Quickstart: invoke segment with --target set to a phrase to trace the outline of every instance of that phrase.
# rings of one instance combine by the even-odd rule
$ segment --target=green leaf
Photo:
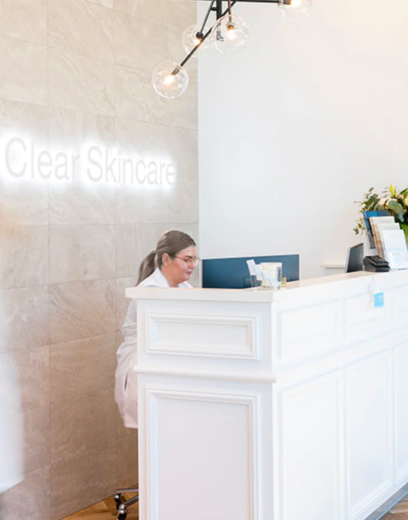
[[[402,206],[398,202],[394,200],[390,200],[389,203],[389,209],[397,214],[403,214],[404,210]]]

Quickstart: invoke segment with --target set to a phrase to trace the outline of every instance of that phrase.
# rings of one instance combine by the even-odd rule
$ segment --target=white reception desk
[[[364,520],[408,483],[408,270],[380,274],[358,273],[297,282],[278,292],[264,290],[156,289],[127,289],[127,297],[138,299],[138,364],[135,368],[139,375],[139,448],[140,520]],[[374,307],[374,294],[384,294],[384,307]]]

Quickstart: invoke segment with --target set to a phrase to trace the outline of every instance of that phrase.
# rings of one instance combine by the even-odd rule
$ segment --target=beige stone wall
[[[57,520],[112,493],[116,486],[134,484],[136,477],[136,436],[123,428],[113,398],[115,355],[121,336],[119,331],[127,306],[123,289],[135,284],[135,274],[141,258],[152,248],[158,236],[169,227],[181,228],[198,236],[197,101],[195,63],[189,68],[192,84],[184,97],[170,102],[156,96],[150,85],[151,69],[164,58],[184,56],[179,43],[182,30],[195,21],[195,4],[149,0],[0,0],[0,140],[15,135],[31,140],[37,149],[80,151],[84,142],[97,142],[108,149],[136,150],[142,157],[172,160],[178,173],[174,187],[168,190],[138,190],[128,186],[85,186],[77,179],[71,182],[32,181],[28,178],[9,184],[0,169],[0,299],[4,307],[7,327],[1,331],[7,350],[0,355],[13,355],[21,372],[22,410],[25,426],[25,481],[4,496],[0,517],[9,520]]]

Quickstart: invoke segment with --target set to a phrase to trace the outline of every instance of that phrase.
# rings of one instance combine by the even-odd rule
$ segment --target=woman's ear
[[[166,253],[162,255],[162,265],[166,266],[169,265],[170,261],[170,258],[168,254]]]

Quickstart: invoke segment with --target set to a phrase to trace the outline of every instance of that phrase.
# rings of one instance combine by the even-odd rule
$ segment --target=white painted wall
[[[311,17],[300,24],[294,24],[282,18],[275,5],[237,5],[235,9],[251,26],[251,38],[242,54],[226,57],[216,51],[199,62],[200,217],[200,248],[203,258],[266,254],[300,253],[302,278],[322,274],[321,263],[344,262],[347,247],[361,241],[352,231],[359,207],[353,203],[372,185],[380,190],[390,182],[402,187],[408,184],[407,136],[408,114],[408,70],[406,63],[408,48],[408,1],[394,0],[390,5],[381,0],[314,0]]]

